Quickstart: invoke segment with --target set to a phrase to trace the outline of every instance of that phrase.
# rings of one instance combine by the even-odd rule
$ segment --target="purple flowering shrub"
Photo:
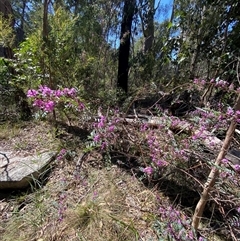
[[[156,118],[156,124],[150,122],[146,123],[137,122],[126,122],[124,118],[120,118],[118,112],[112,111],[111,114],[100,116],[97,122],[93,126],[93,131],[91,135],[93,146],[104,152],[118,151],[126,156],[137,160],[139,170],[148,181],[159,180],[163,176],[171,176],[176,182],[185,183],[191,189],[200,192],[208,174],[211,168],[214,164],[214,161],[202,153],[201,144],[207,141],[213,149],[217,150],[219,144],[215,138],[218,133],[226,131],[230,122],[234,118],[240,123],[240,113],[229,106],[220,103],[214,110],[207,108],[197,108],[197,110],[189,114],[188,119],[182,120],[176,117],[163,114]],[[217,208],[221,211],[222,219],[230,221],[232,217],[232,210],[235,210],[235,216],[239,208],[240,202],[236,202],[227,201],[225,196],[221,193],[231,193],[228,185],[233,184],[236,191],[240,183],[240,165],[230,165],[228,160],[223,160],[223,165],[219,167],[220,175],[220,180],[216,185],[217,189],[212,191],[212,198],[213,202],[217,203]],[[164,238],[170,237],[170,240],[208,240],[202,237],[196,237],[190,226],[190,219],[181,215],[172,208],[161,210],[160,229]],[[216,86],[220,88],[228,88],[234,91],[233,86],[229,86],[224,82],[217,82]],[[190,160],[192,156],[196,156],[192,164]],[[237,191],[234,195],[238,196]]]
[[[80,111],[84,109],[84,105],[82,101],[78,98],[77,94],[77,90],[74,88],[65,88],[54,90],[46,86],[40,86],[38,90],[32,89],[28,90],[27,95],[28,99],[29,97],[33,103],[33,106],[38,108],[44,112],[47,113],[53,112],[55,108],[59,106],[63,107],[65,109],[74,109],[78,111]]]
[[[90,137],[95,147],[99,147],[101,151],[110,151],[113,147],[117,148],[118,143],[119,144],[117,139],[120,132],[119,132],[122,126],[119,119],[118,115],[118,111],[115,111],[111,112],[111,110],[108,116],[100,115],[97,121],[98,122],[93,123],[93,130]]]
[[[154,227],[159,237],[162,237],[158,240],[165,240],[186,241],[195,240],[198,241],[207,241],[207,239],[201,236],[197,236],[193,230],[191,228],[191,219],[185,215],[176,208],[172,206],[164,207],[163,206],[159,208],[158,212],[159,218],[154,225]]]
[[[212,79],[209,81],[198,79],[194,79],[193,83],[199,86],[208,86],[206,85],[211,84],[215,86],[216,88],[221,89],[227,90],[231,92],[232,91],[237,92],[235,93],[240,93],[240,87],[235,90],[235,87],[233,83],[229,84],[227,81],[219,79],[220,78],[215,78],[217,79]]]

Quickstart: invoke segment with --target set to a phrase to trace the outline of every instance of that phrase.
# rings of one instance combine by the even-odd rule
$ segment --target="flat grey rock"
[[[38,179],[44,172],[51,162],[55,159],[57,152],[45,152],[38,155],[32,156],[23,157],[15,155],[13,152],[8,152],[0,151],[0,189],[17,189],[26,188],[34,179]]]

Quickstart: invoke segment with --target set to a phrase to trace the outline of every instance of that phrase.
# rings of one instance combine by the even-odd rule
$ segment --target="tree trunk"
[[[209,199],[209,194],[211,191],[219,174],[219,167],[221,164],[222,159],[224,158],[230,146],[232,138],[233,138],[235,129],[236,129],[237,122],[235,118],[233,118],[233,119],[226,134],[226,136],[221,149],[218,155],[210,173],[206,182],[200,199],[195,209],[194,215],[193,216],[192,227],[196,230],[197,230],[201,219],[203,214],[204,209],[206,204]],[[240,95],[239,95],[234,109],[235,111],[239,111],[240,109]]]
[[[134,0],[125,0],[124,4],[123,13],[123,17],[121,27],[120,45],[119,52],[118,74],[117,87],[117,88],[121,90],[125,93],[127,94],[128,90],[128,78],[129,64],[130,44],[131,31],[133,16],[134,16],[136,1]]]
[[[22,3],[22,9],[20,19],[20,25],[18,29],[17,27],[17,44],[22,42],[25,38],[24,26],[25,16],[26,9],[27,5],[27,0],[23,0]]]
[[[141,7],[141,8],[139,11],[140,18],[141,20],[142,30],[144,37],[143,53],[147,53],[152,47],[154,39],[154,19],[155,11],[156,11],[154,7],[155,5],[155,0],[148,0],[146,1],[140,1]]]
[[[196,43],[194,45],[193,53],[190,64],[190,79],[194,79],[196,75],[196,67],[198,59],[201,50],[202,34],[203,36],[204,26],[203,28],[205,17],[206,7],[205,4],[202,8],[200,22],[201,20],[201,24],[199,30],[198,28]]]

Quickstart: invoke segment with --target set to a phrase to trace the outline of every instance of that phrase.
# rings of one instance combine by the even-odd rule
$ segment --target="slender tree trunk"
[[[203,214],[204,209],[206,204],[209,199],[209,194],[214,186],[215,182],[219,175],[219,168],[221,164],[222,159],[224,158],[230,146],[232,138],[233,138],[235,129],[236,129],[237,122],[235,118],[233,118],[233,119],[226,134],[226,136],[221,149],[218,155],[206,182],[204,186],[203,193],[202,191],[201,197],[195,209],[194,215],[193,216],[192,227],[196,230],[197,230],[201,219]],[[240,109],[240,95],[239,95],[234,109],[235,111],[239,111]]]
[[[49,32],[48,21],[48,9],[50,1],[51,0],[44,0],[43,3],[43,20],[42,31],[43,45],[42,49],[45,54],[49,54],[46,52],[48,51],[49,43],[48,36]],[[47,71],[46,70],[44,58],[42,59],[43,67],[43,74],[44,78],[47,72],[48,76],[49,81],[48,82],[48,86],[52,89],[54,89],[56,87],[54,82],[52,78],[51,69],[51,64],[49,60],[49,63]],[[57,127],[56,114],[55,110],[53,110],[53,114],[52,119],[53,117],[53,122],[55,129],[55,133],[57,136],[58,129]]]
[[[153,44],[154,38],[154,20],[155,10],[154,6],[155,4],[155,0],[148,0],[146,6],[147,6],[147,10],[144,12],[144,16],[141,15],[143,14],[140,14],[142,23],[142,27],[144,38],[144,43],[143,52],[146,53],[151,50]]]
[[[27,0],[23,0],[22,3],[22,10],[20,20],[20,26],[17,30],[17,43],[21,43],[24,39],[25,38],[24,27],[24,20],[26,8],[27,2]]]
[[[214,88],[215,85],[212,83],[210,83],[201,98],[201,101],[204,106],[207,106],[207,104],[209,100],[212,95]],[[224,39],[223,46],[221,52],[221,56],[225,53],[227,45],[228,37],[229,20],[229,16],[228,14],[226,21],[226,25],[224,33]],[[216,71],[215,70],[214,77],[212,77],[216,79],[219,75],[221,69],[221,65],[222,61],[220,56],[219,58]],[[229,14],[231,12],[232,8],[230,8],[229,10]]]
[[[42,31],[42,35],[43,43],[42,50],[43,52],[47,57],[48,53],[49,44],[48,37],[49,32],[48,19],[48,9],[50,1],[51,0],[44,0],[43,3],[43,14]],[[51,70],[51,64],[50,60],[48,66],[46,65],[45,64],[44,56],[41,61],[42,63],[42,65],[44,79],[47,74],[48,76],[48,85],[50,88],[54,88],[55,87],[52,79]]]
[[[125,0],[124,4],[123,13],[123,17],[121,27],[120,45],[119,52],[118,73],[117,87],[125,93],[127,94],[128,90],[128,78],[129,64],[130,44],[131,31],[133,16],[134,16],[136,1],[134,0]]]
[[[198,30],[197,36],[196,43],[194,47],[194,51],[191,59],[190,68],[190,79],[194,79],[196,75],[196,67],[199,55],[201,50],[202,34],[202,33],[204,29],[203,24],[204,26],[204,22],[205,16],[206,6],[204,5],[201,12],[201,20],[200,18],[201,23],[200,28]]]

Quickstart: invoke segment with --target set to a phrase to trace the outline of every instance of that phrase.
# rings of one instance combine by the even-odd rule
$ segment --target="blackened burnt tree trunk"
[[[136,0],[125,0],[124,3],[123,12],[123,16],[121,25],[120,46],[119,50],[118,71],[118,75],[117,86],[118,90],[122,91],[127,94],[128,90],[128,78],[129,64],[130,44],[131,30],[133,18],[135,10]]]

